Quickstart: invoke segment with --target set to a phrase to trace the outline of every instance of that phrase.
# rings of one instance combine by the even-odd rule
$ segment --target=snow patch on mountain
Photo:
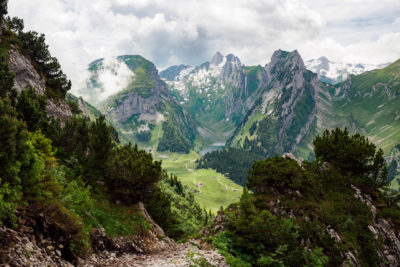
[[[390,63],[376,65],[359,63],[355,64],[351,63],[339,63],[331,61],[325,57],[321,57],[317,59],[312,59],[305,62],[306,68],[317,74],[321,81],[332,84],[335,84],[343,81],[347,79],[350,74],[358,75],[364,72],[373,70],[383,68],[389,65]]]
[[[241,68],[241,63],[239,59],[233,55],[224,56],[218,51],[209,62],[206,62],[197,67],[183,66],[185,67],[173,66],[161,72],[161,75],[170,88],[178,91],[186,102],[187,101],[189,90],[189,88],[195,88],[197,94],[206,94],[209,99],[213,94],[208,93],[211,91],[221,90],[225,89],[224,83],[222,81],[225,69]],[[174,77],[172,81],[165,77],[170,77],[171,76],[166,74],[174,72]]]

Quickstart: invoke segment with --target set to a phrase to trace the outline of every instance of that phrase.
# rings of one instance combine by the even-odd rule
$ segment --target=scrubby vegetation
[[[225,149],[208,153],[201,158],[197,162],[197,168],[201,169],[202,168],[206,169],[209,168],[215,169],[217,171],[226,175],[233,181],[239,184],[244,186],[246,184],[248,171],[256,160],[261,160],[263,157],[252,152],[243,149],[231,148],[225,148]]]
[[[14,31],[8,34],[19,41],[14,43],[33,60],[35,69],[44,74],[49,92],[44,95],[38,94],[34,88],[27,88],[19,94],[13,89],[14,77],[9,68],[6,58],[0,61],[0,225],[17,227],[20,219],[31,214],[33,219],[39,214],[57,230],[57,238],[62,237],[64,250],[69,260],[88,251],[90,247],[90,229],[103,227],[109,236],[128,235],[143,233],[150,227],[135,204],[143,200],[150,214],[164,229],[171,237],[179,239],[194,234],[203,223],[204,215],[191,194],[187,193],[180,182],[174,177],[169,178],[167,173],[161,169],[161,162],[153,160],[152,155],[131,145],[120,145],[118,135],[115,129],[107,124],[103,115],[91,122],[77,111],[74,116],[63,122],[56,118],[49,118],[46,111],[47,98],[64,97],[71,84],[60,69],[56,59],[51,57],[43,35],[32,32],[24,33],[21,19],[9,19],[9,23]],[[43,228],[44,234],[50,233]]]
[[[360,134],[350,135],[346,130],[334,129],[316,137],[314,141],[316,160],[312,162],[305,162],[301,165],[291,158],[277,156],[255,162],[250,170],[247,185],[250,191],[245,190],[239,203],[232,205],[223,211],[225,230],[213,234],[211,239],[214,246],[220,249],[232,266],[340,266],[344,260],[343,256],[348,250],[357,256],[362,266],[378,266],[380,262],[378,251],[384,241],[374,238],[368,226],[373,224],[373,216],[369,207],[354,197],[354,186],[371,195],[378,210],[378,216],[383,216],[399,227],[400,210],[397,205],[398,193],[386,193],[387,171],[381,151]],[[331,229],[338,233],[342,241],[336,242],[329,235]]]
[[[23,53],[29,57],[34,63],[35,68],[44,75],[46,83],[46,93],[49,97],[58,99],[59,98],[65,98],[67,91],[71,89],[71,82],[63,72],[57,58],[51,56],[48,46],[45,42],[45,35],[32,31],[24,32],[24,23],[21,19],[13,17],[15,18],[8,18],[8,23],[16,38],[16,42]]]
[[[159,142],[157,149],[159,151],[164,151],[168,150],[172,152],[180,152],[187,153],[189,152],[192,145],[190,141],[185,137],[180,129],[179,129],[177,124],[172,121],[172,119],[170,119],[162,123],[162,125],[163,135]]]

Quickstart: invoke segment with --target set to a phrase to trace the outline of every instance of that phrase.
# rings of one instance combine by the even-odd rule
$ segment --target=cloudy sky
[[[325,56],[334,61],[343,62],[379,64],[400,59],[400,0],[221,0],[9,0],[9,15],[24,18],[27,29],[45,33],[51,51],[60,61],[65,71],[76,85],[78,84],[88,63],[98,58],[127,54],[140,54],[153,62],[161,69],[174,64],[183,64],[197,65],[210,59],[217,49],[224,54],[232,53],[238,56],[244,64],[266,64],[275,49],[293,50],[297,49],[305,60]]]

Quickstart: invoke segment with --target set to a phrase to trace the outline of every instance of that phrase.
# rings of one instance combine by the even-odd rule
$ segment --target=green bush
[[[112,199],[121,201],[127,204],[135,203],[139,201],[156,187],[156,183],[161,179],[161,161],[153,161],[151,154],[150,154],[143,150],[138,149],[137,144],[133,147],[129,144],[116,150],[109,161],[107,162],[106,177],[105,183],[111,195]]]
[[[7,4],[8,4],[8,0],[0,0],[0,19],[1,17],[1,16],[6,15],[8,13]]]
[[[377,184],[382,185],[386,183],[387,170],[383,155],[383,151],[380,149],[376,152],[376,146],[368,141],[368,139],[358,133],[350,136],[347,129],[342,130],[337,128],[331,131],[325,130],[322,136],[317,136],[313,142],[315,155],[317,159],[330,164],[343,175],[360,176],[368,177],[371,176]]]
[[[256,161],[253,166],[249,173],[247,185],[249,189],[256,193],[266,193],[272,189],[276,189],[280,191],[290,188],[296,188],[300,187],[305,180],[305,175],[303,170],[295,160],[288,157],[281,157],[275,156],[262,161]]]
[[[162,123],[162,125],[163,135],[159,142],[157,149],[159,151],[164,151],[168,150],[172,152],[181,152],[188,153],[190,150],[191,146],[192,146],[190,142],[184,135],[178,127],[173,123],[171,119],[170,119]]]
[[[143,131],[136,134],[137,141],[138,140],[140,142],[147,142],[151,140],[151,135],[152,137],[151,131]]]

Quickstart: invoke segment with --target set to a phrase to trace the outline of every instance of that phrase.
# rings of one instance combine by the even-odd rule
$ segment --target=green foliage
[[[17,99],[16,109],[18,110],[19,119],[27,123],[27,127],[29,131],[36,131],[40,129],[45,131],[47,128],[48,120],[46,107],[47,103],[47,100],[45,96],[37,94],[34,88],[30,87],[27,89],[22,91],[19,95]]]
[[[7,21],[10,28],[13,32],[18,33],[22,32],[24,28],[24,21],[21,19],[17,17],[11,17],[13,18],[7,17]]]
[[[11,99],[15,98],[16,94],[15,90],[13,89],[14,81],[14,75],[10,70],[8,65],[8,61],[5,56],[1,55],[0,56],[0,96],[1,98],[5,98],[7,97]]]
[[[89,142],[89,146],[88,167],[91,171],[90,172],[91,179],[101,180],[105,173],[107,164],[109,163],[110,157],[112,153],[114,145],[113,146],[113,141],[109,127],[106,123],[104,116],[100,116],[96,121],[92,123],[89,130],[90,136]]]
[[[190,250],[188,250],[186,258],[191,261],[190,267],[212,267],[215,265],[212,265],[203,257],[198,253],[195,254],[195,253]]]
[[[62,188],[61,189],[59,198],[64,207],[83,218],[87,217],[87,213],[93,210],[94,202],[91,193],[91,186],[86,186],[80,177],[78,177],[69,181],[65,178],[65,166],[63,170],[62,168],[54,170],[58,172],[57,178]]]
[[[298,266],[303,265],[306,261],[306,257],[304,257],[304,249],[300,244],[298,227],[292,220],[283,218],[276,217],[266,210],[257,210],[253,203],[251,195],[245,190],[241,199],[239,207],[231,207],[226,215],[226,230],[218,235],[214,240],[213,245],[220,249],[224,254],[228,253],[239,259],[233,261],[239,262],[238,266],[247,266],[242,263],[249,263],[253,265],[262,266],[274,265],[275,266]]]
[[[172,174],[168,177],[167,173],[163,171],[163,177],[158,184],[160,190],[155,190],[152,195],[145,199],[145,204],[146,208],[154,220],[160,225],[167,235],[178,240],[185,240],[196,235],[202,226],[204,216],[199,205],[195,200],[193,194],[183,187],[181,182]]]
[[[8,12],[7,6],[8,4],[8,0],[0,0],[0,16],[6,15]]]
[[[23,178],[21,179],[24,197],[29,200],[34,201],[51,201],[57,197],[60,189],[57,181],[52,171],[57,165],[57,161],[54,155],[55,153],[51,145],[51,141],[42,134],[40,130],[36,132],[29,133],[29,139],[28,143],[32,150],[33,154],[29,163],[24,169]]]
[[[27,151],[31,148],[27,145],[28,135],[24,124],[17,119],[17,115],[10,102],[9,99],[0,99],[0,171],[1,175],[0,192],[1,190],[0,204],[1,208],[0,219],[4,219],[6,217],[11,217],[22,196],[21,173],[22,172],[21,168],[29,160],[30,156]]]
[[[280,191],[291,188],[299,188],[302,186],[306,186],[305,181],[306,181],[304,172],[302,168],[295,160],[288,157],[281,157],[276,156],[260,161],[256,161],[253,166],[249,173],[247,184],[250,190],[257,194],[260,193],[266,193],[272,189],[276,189]]]
[[[361,189],[363,194],[371,196],[371,200],[377,209],[378,216],[389,220],[397,226],[400,222],[400,213],[398,209],[400,194],[390,191],[382,191],[380,187],[385,174],[385,166],[382,153],[364,137],[358,134],[349,137],[347,130],[336,129],[316,138],[314,142],[317,159],[312,162],[303,162],[301,166],[293,159],[278,156],[255,162],[250,170],[247,185],[254,195],[245,189],[239,203],[231,205],[224,212],[225,226],[224,231],[216,234],[213,238],[213,245],[231,262],[243,267],[247,263],[256,266],[337,266],[343,263],[342,255],[347,251],[355,251],[360,264],[364,266],[376,266],[381,262],[377,252],[382,249],[383,239],[376,240],[368,227],[374,222],[370,207],[354,197],[354,190],[350,185],[354,185]],[[342,242],[337,242],[329,236],[326,229],[332,229],[339,234]],[[352,163],[353,168],[348,165],[347,160]]]
[[[151,131],[143,131],[136,134],[137,141],[138,140],[140,142],[147,142],[151,140]]]
[[[134,147],[129,144],[120,148],[116,151],[108,162],[105,162],[107,167],[106,172],[106,178],[105,182],[111,194],[112,199],[121,201],[128,204],[135,203],[141,199],[155,188],[156,184],[161,178],[161,162],[157,161],[153,162],[152,155],[143,150],[139,150],[136,144]]]
[[[13,24],[18,31],[18,38],[21,44],[22,51],[31,57],[35,64],[35,68],[40,72],[46,77],[46,81],[47,91],[48,95],[54,98],[65,98],[66,93],[71,87],[71,82],[63,72],[57,58],[51,56],[49,51],[48,46],[45,42],[45,38],[44,34],[40,34],[34,31],[22,32],[24,31],[20,30],[23,25],[23,22],[13,23]]]
[[[155,87],[155,83],[151,76],[150,75],[149,70],[147,70],[143,68],[139,68],[134,71],[135,75],[132,79],[127,88],[123,92],[133,91],[138,93],[142,97],[146,98],[150,96],[152,91]]]
[[[258,155],[254,153],[243,149],[239,149],[230,147],[217,151],[213,151],[205,155],[197,161],[197,168],[210,168],[214,169],[219,172],[227,175],[233,181],[241,185],[245,185],[247,180],[248,171],[251,167],[254,161],[262,159],[262,156]]]
[[[395,176],[396,178],[397,172],[397,166],[398,168],[397,161],[394,159],[393,159],[388,167],[388,175],[387,180],[390,181],[394,180]]]
[[[162,126],[163,134],[163,135],[159,142],[157,149],[159,151],[166,151],[168,150],[172,152],[179,152],[188,153],[190,150],[191,146],[192,146],[190,141],[189,141],[178,127],[173,121],[169,119],[169,120],[163,122]]]
[[[322,136],[317,136],[313,142],[315,149],[314,149],[317,159],[330,164],[343,175],[362,176],[371,176],[377,184],[382,185],[386,183],[387,170],[383,156],[383,151],[380,149],[376,152],[376,146],[368,141],[368,139],[358,133],[350,136],[347,129],[342,130],[338,128],[332,131],[326,130]]]
[[[17,209],[20,200],[22,196],[22,194],[19,189],[18,187],[11,187],[9,183],[5,182],[3,182],[0,178],[0,222],[6,219],[8,219],[11,221],[15,221],[16,219],[14,214]]]

